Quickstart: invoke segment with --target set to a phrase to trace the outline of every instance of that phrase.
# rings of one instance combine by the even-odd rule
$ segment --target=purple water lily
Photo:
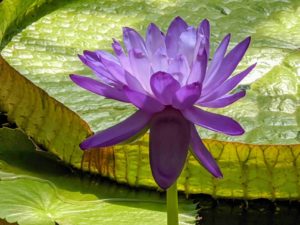
[[[180,17],[176,17],[169,26],[166,35],[152,22],[148,27],[145,40],[133,29],[125,27],[123,31],[123,40],[127,51],[125,52],[119,42],[114,40],[112,45],[115,55],[102,51],[85,51],[79,57],[84,64],[90,67],[99,80],[77,75],[70,75],[71,79],[78,85],[92,92],[102,96],[135,105],[139,110],[122,122],[103,131],[97,133],[83,141],[79,147],[85,149],[115,145],[150,129],[150,138],[149,143],[151,168],[154,179],[162,189],[166,189],[174,183],[183,169],[187,156],[189,147],[192,153],[209,172],[216,177],[222,177],[222,174],[216,162],[201,140],[195,127],[196,125],[229,135],[242,135],[244,131],[240,124],[231,118],[210,112],[204,111],[201,107],[219,108],[227,106],[245,96],[244,90],[234,93],[230,93],[246,75],[254,68],[255,64],[231,78],[231,75],[243,57],[250,43],[250,36],[238,44],[226,55],[227,48],[230,40],[230,35],[225,36],[217,49],[210,63],[208,63],[210,52],[210,26],[208,20],[203,20],[197,28],[190,26]]]

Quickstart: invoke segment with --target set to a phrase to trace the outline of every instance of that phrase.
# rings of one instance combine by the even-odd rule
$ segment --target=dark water
[[[15,123],[13,123],[9,122],[5,113],[0,112],[0,128],[3,127],[15,128],[17,127]]]
[[[197,216],[197,225],[300,225],[300,201],[272,201],[264,199],[253,200],[249,201],[237,200],[215,200],[208,196],[194,196],[195,202],[197,202],[198,215]]]

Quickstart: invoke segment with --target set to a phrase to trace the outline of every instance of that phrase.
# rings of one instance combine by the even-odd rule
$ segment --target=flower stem
[[[177,187],[177,183],[175,180],[174,184],[167,189],[167,219],[168,225],[177,225],[179,224],[178,217],[178,198]]]

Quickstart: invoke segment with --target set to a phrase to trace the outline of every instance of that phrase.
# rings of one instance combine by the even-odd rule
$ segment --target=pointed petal
[[[196,42],[194,51],[193,56],[193,62],[195,61],[199,52],[203,52],[205,49],[207,56],[208,60],[209,59],[210,49],[210,25],[208,20],[206,19],[204,19],[199,25],[196,34]]]
[[[200,138],[196,129],[195,126],[192,126],[191,131],[191,139],[190,146],[191,144],[192,153],[195,157],[205,169],[206,169],[214,176],[218,178],[224,177],[223,176],[217,163],[211,154],[207,149]]]
[[[245,39],[237,45],[228,53],[224,59],[224,63],[223,61],[222,66],[223,71],[222,72],[228,76],[230,76],[237,66],[242,59],[250,44],[251,38],[252,37],[248,37]]]
[[[124,43],[126,47],[127,51],[128,52],[134,49],[137,49],[145,54],[147,53],[144,40],[140,35],[140,34],[133,29],[132,28],[124,27],[123,30],[123,37]]]
[[[162,189],[166,189],[172,185],[176,180],[179,176],[184,166],[188,152],[188,148],[190,140],[190,124],[182,115],[179,111],[169,108],[160,113],[157,114],[152,118],[150,126],[150,138],[149,142],[150,148],[150,164],[153,176],[156,182]]]
[[[180,87],[180,85],[178,81],[173,78],[170,74],[163,72],[157,72],[151,76],[150,84],[153,92],[157,99],[160,99],[161,102],[166,105],[171,105],[172,101],[172,98],[174,94]]]
[[[172,74],[172,75],[175,79],[179,81],[179,83],[184,84],[185,84],[188,78],[188,76],[190,73],[190,68],[187,59],[184,55],[179,55],[174,58],[169,60],[169,65],[167,73]]]
[[[100,61],[96,53],[96,51],[92,51],[86,50],[84,51],[83,52],[83,53],[87,60],[95,60],[95,61],[99,60]]]
[[[145,90],[150,91],[151,91],[150,84],[150,64],[148,59],[146,55],[138,49],[134,49],[130,51],[129,52],[129,58],[132,70],[132,75],[136,77],[138,81],[142,84]]]
[[[232,104],[233,103],[244,97],[246,95],[246,91],[243,90],[243,91],[238,92],[234,94],[231,94],[215,100],[209,102],[197,103],[200,106],[212,108],[222,108]]]
[[[224,56],[226,52],[230,41],[231,35],[229,34],[227,35],[226,35],[216,50],[212,60],[208,67],[207,74],[204,81],[204,88],[205,88],[209,89],[211,82],[212,84],[215,80],[216,73],[217,73],[219,69],[222,64]]]
[[[88,50],[84,51],[84,55],[86,58],[90,63],[90,64],[95,65],[92,68],[100,74],[105,68],[105,71],[109,73],[111,75],[104,74],[106,78],[107,78],[113,81],[114,83],[125,84],[124,73],[124,71],[119,62],[117,58],[111,54],[107,52],[99,50],[93,52],[91,51],[86,51]]]
[[[126,140],[136,135],[146,127],[151,118],[151,115],[146,113],[142,111],[138,111],[132,115],[128,118],[120,123],[103,131],[101,131],[88,138],[80,144],[81,149],[85,150],[88,149],[98,147],[102,147],[111,146],[117,144]]]
[[[110,60],[105,57],[99,56],[101,57],[101,61],[106,68],[109,73],[114,77],[114,79],[119,81],[120,83],[125,84],[126,84],[125,76],[125,72],[121,65],[117,62]]]
[[[146,93],[146,92],[141,84],[136,78],[136,77],[133,76],[127,72],[125,72],[125,76],[126,82],[130,88],[132,90],[137,91],[142,93]]]
[[[161,111],[165,108],[164,105],[154,98],[143,93],[138,92],[130,89],[128,87],[124,87],[124,90],[127,97],[131,103],[140,109],[147,112],[151,114],[154,113]]]
[[[196,83],[189,84],[179,89],[175,94],[173,98],[172,105],[175,108],[180,109],[184,109],[189,108],[199,99],[201,92],[202,87],[200,83],[198,82],[194,82]]]
[[[159,71],[163,71],[165,72],[167,71],[169,66],[168,57],[166,54],[165,50],[163,48],[159,48],[152,57],[151,62],[152,72],[154,73]]]
[[[208,20],[206,19],[204,19],[200,24],[198,28],[198,33],[199,35],[203,35],[204,37],[205,50],[206,50],[208,57],[209,59],[210,51],[210,25]]]
[[[112,87],[95,80],[91,78],[73,74],[70,75],[71,80],[79,86],[87,90],[99,95],[103,96],[107,98],[115,99],[116,100],[125,102],[129,102],[128,98],[126,96],[123,91]]]
[[[146,45],[147,51],[151,57],[152,59],[152,57],[159,48],[162,48],[165,52],[166,54],[165,38],[163,34],[160,30],[155,24],[151,23],[148,27],[146,37]]]
[[[119,60],[123,68],[130,73],[132,73],[132,71],[129,59],[125,53],[121,45],[117,40],[113,39],[113,43],[112,45],[113,49]]]
[[[215,99],[221,98],[223,96],[229,92],[239,84],[241,80],[245,78],[253,69],[256,65],[257,64],[253,64],[253,65],[249,67],[245,70],[229,79],[226,81],[215,90],[200,99],[201,102],[207,102],[212,101]]]
[[[189,27],[183,32],[182,32],[179,38],[178,45],[178,54],[186,55],[185,56],[190,66],[192,63],[194,54],[193,56],[193,53],[195,48],[196,42],[196,31],[194,27]]]
[[[79,54],[77,55],[78,57],[81,61],[83,63],[88,66],[86,63],[90,60],[87,60],[85,56]]]
[[[249,37],[248,37],[232,49],[226,56],[222,62],[221,66],[220,67],[216,73],[213,80],[212,79],[211,86],[209,83],[207,88],[205,85],[205,88],[213,89],[213,88],[217,87],[222,84],[225,80],[227,80],[236,68],[243,57],[245,53],[249,46],[251,38]]]
[[[200,108],[194,107],[193,108],[187,109],[182,111],[183,115],[190,121],[193,123],[208,129],[230,135],[235,136],[244,134],[244,130],[239,123],[232,119],[232,118],[218,114],[213,113],[202,110]]]
[[[109,84],[117,84],[119,83],[107,70],[103,64],[100,60],[88,59],[84,56],[82,55],[78,55],[79,59],[87,66],[91,69],[96,76],[102,81]]]
[[[197,55],[197,56],[196,60],[193,63],[191,72],[188,78],[187,84],[192,84],[190,83],[198,82],[202,83],[205,77],[207,66],[208,58],[205,48],[202,53],[200,51]]]
[[[113,55],[105,51],[100,50],[92,51],[85,50],[84,53],[83,51],[85,57],[90,60],[102,61],[101,60],[101,58],[104,58],[108,60],[112,61],[116,63],[118,63],[118,59]]]
[[[165,39],[167,51],[169,57],[174,57],[177,55],[178,49],[178,44],[179,38],[181,33],[185,31],[188,26],[186,22],[181,18],[180,17],[176,17],[171,23],[168,29],[166,36],[166,41]]]

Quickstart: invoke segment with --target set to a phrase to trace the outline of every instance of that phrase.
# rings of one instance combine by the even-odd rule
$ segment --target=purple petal
[[[239,84],[241,80],[245,78],[245,76],[249,74],[253,69],[256,65],[257,64],[253,64],[245,70],[235,76],[234,76],[226,81],[215,90],[200,99],[200,102],[207,102],[212,101],[215,99],[217,99],[223,96],[229,92]]]
[[[93,59],[88,59],[84,56],[82,55],[78,55],[79,59],[94,72],[95,75],[102,81],[109,84],[119,84],[119,81],[114,78],[107,70],[103,64],[98,58],[98,61],[97,61]]]
[[[125,76],[126,82],[130,88],[132,90],[137,91],[142,93],[146,93],[146,92],[141,84],[136,78],[136,77],[133,76],[127,72],[126,71]]]
[[[156,52],[159,48],[163,49],[163,50],[166,54],[165,38],[161,31],[160,30],[155,24],[151,23],[148,27],[146,37],[146,47],[149,54],[152,57]]]
[[[87,60],[89,60],[100,61],[100,60],[97,55],[96,52],[97,51],[92,51],[86,50],[84,51],[83,52],[83,53]]]
[[[238,92],[234,94],[231,94],[215,100],[209,102],[197,103],[200,106],[212,108],[222,108],[227,106],[233,103],[242,98],[246,95],[246,91],[243,90],[243,91]]]
[[[208,68],[206,77],[205,78],[204,83],[204,87],[208,89],[211,83],[215,82],[215,78],[216,74],[220,67],[222,63],[223,59],[228,47],[230,40],[231,35],[229,34],[227,35],[226,35],[216,50],[212,60]]]
[[[189,27],[185,30],[187,31],[182,32],[179,38],[178,45],[178,54],[184,54],[187,59],[189,63],[190,66],[193,60],[193,53],[195,48],[196,40],[196,31],[194,27]]]
[[[150,84],[150,64],[148,59],[146,55],[142,52],[137,49],[132,49],[134,50],[129,51],[129,57],[131,65],[132,70],[132,74],[136,77],[143,86],[145,90],[150,91],[151,91]]]
[[[151,88],[153,92],[157,99],[160,99],[161,102],[166,105],[171,105],[172,101],[172,98],[174,94],[180,87],[180,85],[178,81],[173,78],[170,74],[163,72],[158,72],[154,74],[153,74],[150,81]]]
[[[167,72],[170,74],[172,74],[172,76],[182,84],[185,84],[188,78],[188,76],[190,73],[190,69],[189,64],[185,56],[183,55],[178,55],[178,56],[174,58],[169,60],[169,67]]]
[[[163,48],[159,48],[152,57],[151,61],[152,65],[151,65],[153,74],[154,73],[160,71],[167,71],[169,66],[168,57],[166,54],[165,50]]]
[[[209,59],[210,51],[210,25],[208,20],[206,19],[204,19],[200,24],[198,28],[198,32],[197,37],[201,38],[202,34],[204,37],[203,37],[204,39],[205,49],[208,57]]]
[[[113,76],[115,80],[117,80],[123,84],[126,84],[125,76],[125,72],[121,65],[117,62],[113,61],[110,60],[105,57],[101,57],[101,61],[106,68],[109,73]]]
[[[128,52],[134,49],[137,49],[145,54],[147,54],[147,53],[144,40],[140,35],[140,34],[133,29],[132,28],[124,27],[123,30],[123,37],[124,43],[126,47],[127,51]]]
[[[224,177],[223,176],[217,163],[211,154],[207,149],[200,138],[196,129],[195,126],[192,126],[191,131],[191,140],[190,142],[192,153],[195,157],[205,169],[206,169],[214,176],[218,178]]]
[[[201,108],[194,107],[193,108],[187,109],[182,111],[183,115],[190,121],[193,123],[208,129],[230,135],[234,136],[241,135],[244,133],[244,129],[240,126],[240,124],[231,118],[221,115],[205,111],[200,109]]]
[[[202,87],[200,83],[198,82],[194,82],[196,83],[189,84],[179,89],[175,94],[173,98],[172,105],[175,108],[180,109],[184,109],[189,108],[199,99],[201,92]]]
[[[101,58],[104,58],[108,60],[113,61],[113,62],[118,63],[118,59],[113,55],[105,51],[100,50],[92,51],[85,50],[84,52],[84,56],[88,59],[97,61],[101,61]]]
[[[125,54],[123,49],[121,45],[118,41],[114,39],[113,41],[114,41],[112,45],[113,49],[119,60],[123,68],[130,73],[132,73],[132,71],[129,59],[126,54]]]
[[[129,102],[128,98],[126,96],[123,92],[123,91],[112,87],[95,80],[91,78],[78,75],[71,74],[70,76],[71,80],[79,86],[87,90],[99,95],[103,96],[107,98],[115,99],[116,100],[125,102]]]
[[[207,50],[203,50],[203,53],[199,52],[196,59],[193,63],[191,72],[188,78],[187,84],[198,82],[202,83],[205,77],[206,71],[207,66],[208,58],[206,51]]]
[[[169,108],[162,112],[155,115],[152,119],[150,125],[150,135],[149,139],[150,155],[150,164],[153,176],[156,182],[162,189],[166,189],[170,187],[176,180],[179,176],[184,166],[187,156],[190,139],[190,128],[191,124],[185,119],[179,111]]]
[[[83,63],[88,66],[90,65],[87,65],[87,62],[89,62],[88,58],[87,60],[85,56],[79,54],[77,55],[78,57],[81,61]],[[93,59],[93,61],[94,61],[94,60]]]
[[[116,83],[122,84],[126,84],[124,76],[124,70],[121,66],[117,58],[111,54],[107,52],[99,50],[93,52],[89,51],[85,50],[87,51],[84,51],[84,55],[88,60],[89,58],[90,62],[95,64],[99,68],[98,72],[102,72],[104,67],[106,70],[110,75],[106,76],[109,80],[110,79]],[[94,70],[97,71],[97,68],[94,67]]]
[[[207,57],[208,58],[209,58],[210,44],[210,27],[209,22],[205,19],[200,23],[196,33],[196,42],[193,53],[193,63],[196,61],[197,57],[200,53],[201,56],[205,50],[206,51]]]
[[[180,34],[186,30],[188,26],[186,22],[181,18],[180,17],[176,17],[171,23],[168,29],[165,42],[166,42],[167,52],[169,57],[174,57],[177,55],[178,47],[178,43],[180,35]]]
[[[148,114],[142,111],[138,111],[132,115],[125,120],[118,124],[103,131],[101,131],[88,138],[80,144],[80,148],[84,150],[92,148],[101,147],[111,146],[117,144],[126,140],[136,135],[141,131],[147,127],[147,125],[151,118],[151,115]]]
[[[155,113],[161,111],[165,108],[164,105],[154,98],[143,93],[138,92],[130,89],[128,87],[124,87],[124,90],[126,95],[130,102],[140,109],[149,113]]]
[[[228,53],[224,59],[220,67],[214,77],[217,79],[213,79],[211,83],[213,85],[208,84],[207,90],[208,89],[209,89],[217,87],[223,83],[232,73],[236,68],[239,63],[242,59],[245,53],[249,46],[251,38],[249,37],[247,38],[241,42]],[[206,90],[205,91],[204,93],[206,93]],[[205,88],[206,89],[206,85]]]

